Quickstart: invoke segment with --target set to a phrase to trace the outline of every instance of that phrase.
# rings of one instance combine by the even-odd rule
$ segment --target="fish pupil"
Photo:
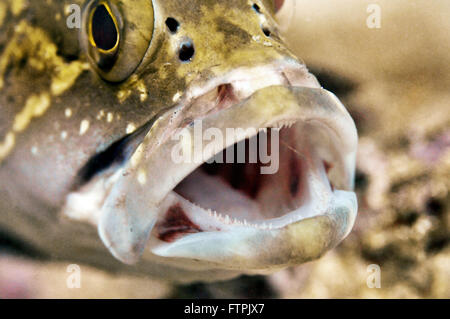
[[[115,23],[107,9],[104,5],[99,5],[95,10],[92,19],[92,36],[95,43],[97,47],[103,50],[107,51],[113,49],[116,45],[118,39],[118,35]]]

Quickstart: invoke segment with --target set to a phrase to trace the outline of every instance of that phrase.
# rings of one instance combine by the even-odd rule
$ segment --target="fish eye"
[[[119,40],[119,33],[116,20],[112,14],[110,8],[105,4],[99,4],[93,11],[92,17],[90,21],[89,36],[92,46],[97,47],[105,52],[113,50],[118,46]]]
[[[126,80],[138,67],[142,61],[150,45],[153,36],[154,22],[154,14],[152,1],[144,0],[127,1],[115,0],[89,0],[85,5],[83,12],[83,18],[80,39],[81,43],[92,66],[104,80],[112,82],[120,82]]]

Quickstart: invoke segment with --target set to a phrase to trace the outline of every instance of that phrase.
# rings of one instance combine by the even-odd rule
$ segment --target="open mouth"
[[[306,136],[311,133],[300,122],[283,128],[262,130],[256,135],[230,146],[214,156],[214,163],[204,163],[180,182],[172,192],[173,200],[155,227],[156,236],[163,241],[172,242],[187,234],[202,232],[231,230],[236,227],[246,227],[266,230],[283,227],[294,222],[323,213],[334,187],[327,174],[333,166],[318,155]],[[323,207],[318,207],[317,202],[324,203]],[[239,152],[244,152],[240,159]],[[263,167],[269,173],[264,173]]]
[[[352,190],[354,148],[356,135],[352,130],[354,126],[349,117],[322,115],[317,115],[302,119],[282,115],[281,119],[259,129],[257,134],[239,138],[202,164],[192,167],[170,192],[160,206],[160,214],[152,233],[154,238],[152,245],[158,252],[163,242],[170,244],[192,234],[250,229],[261,231],[279,229],[305,219],[329,213],[331,202],[337,197],[336,192]],[[218,88],[219,105],[236,105],[237,101],[233,86],[227,85]]]
[[[65,214],[80,220],[87,220],[98,226],[100,237],[114,256],[126,263],[136,263],[145,249],[160,257],[177,257],[216,263],[231,270],[238,259],[241,267],[250,269],[270,267],[275,264],[293,264],[316,258],[346,237],[352,227],[356,214],[356,199],[352,191],[357,139],[356,129],[353,121],[343,106],[333,94],[321,88],[301,69],[298,73],[296,67],[272,70],[270,76],[262,77],[257,74],[269,74],[267,69],[243,70],[203,87],[201,94],[186,94],[185,99],[179,103],[186,108],[163,116],[144,128],[114,144],[106,151],[93,158],[80,175],[89,182],[68,197]],[[203,161],[176,163],[171,156],[179,142],[171,138],[178,130],[185,129],[193,136],[196,129],[193,119],[200,119],[204,129],[214,129],[225,136],[225,140],[215,141],[212,149],[205,146],[206,140],[201,140]],[[228,128],[244,130],[229,139],[226,134]],[[265,246],[255,251],[251,247],[259,246],[263,241]],[[253,74],[251,79],[242,80],[243,75]],[[319,239],[313,246],[309,241]],[[307,220],[315,220],[309,226]]]

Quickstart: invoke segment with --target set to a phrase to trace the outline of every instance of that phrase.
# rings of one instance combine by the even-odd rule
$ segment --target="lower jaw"
[[[263,229],[252,225],[233,226],[226,230],[218,231],[201,231],[194,233],[186,234],[172,242],[161,241],[154,230],[147,246],[152,254],[166,258],[166,262],[173,260],[174,265],[179,266],[179,258],[184,259],[183,268],[199,271],[203,268],[208,269],[212,268],[244,271],[250,274],[266,274],[285,267],[301,264],[318,258],[337,245],[348,235],[352,228],[357,214],[357,204],[356,195],[352,192],[335,190],[321,213],[311,217],[299,217],[297,221],[288,223],[283,226]],[[188,212],[190,203],[171,193],[166,200],[167,205],[175,204],[182,209],[186,208]],[[295,210],[292,214],[296,214]]]

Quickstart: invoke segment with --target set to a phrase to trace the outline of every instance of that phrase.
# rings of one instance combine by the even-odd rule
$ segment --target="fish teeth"
[[[295,126],[296,121],[279,121],[281,122],[277,122],[274,126],[273,129],[277,130],[281,130],[283,128],[291,128],[294,124]]]
[[[231,217],[230,215],[225,214],[223,215],[214,210],[210,209],[205,209],[209,216],[214,218],[219,221],[225,224],[239,226],[264,230],[271,230],[275,229],[273,223],[269,223],[265,221],[251,223],[247,219],[243,219],[241,220],[235,217]],[[296,220],[295,218],[291,218],[290,223],[294,223]]]

